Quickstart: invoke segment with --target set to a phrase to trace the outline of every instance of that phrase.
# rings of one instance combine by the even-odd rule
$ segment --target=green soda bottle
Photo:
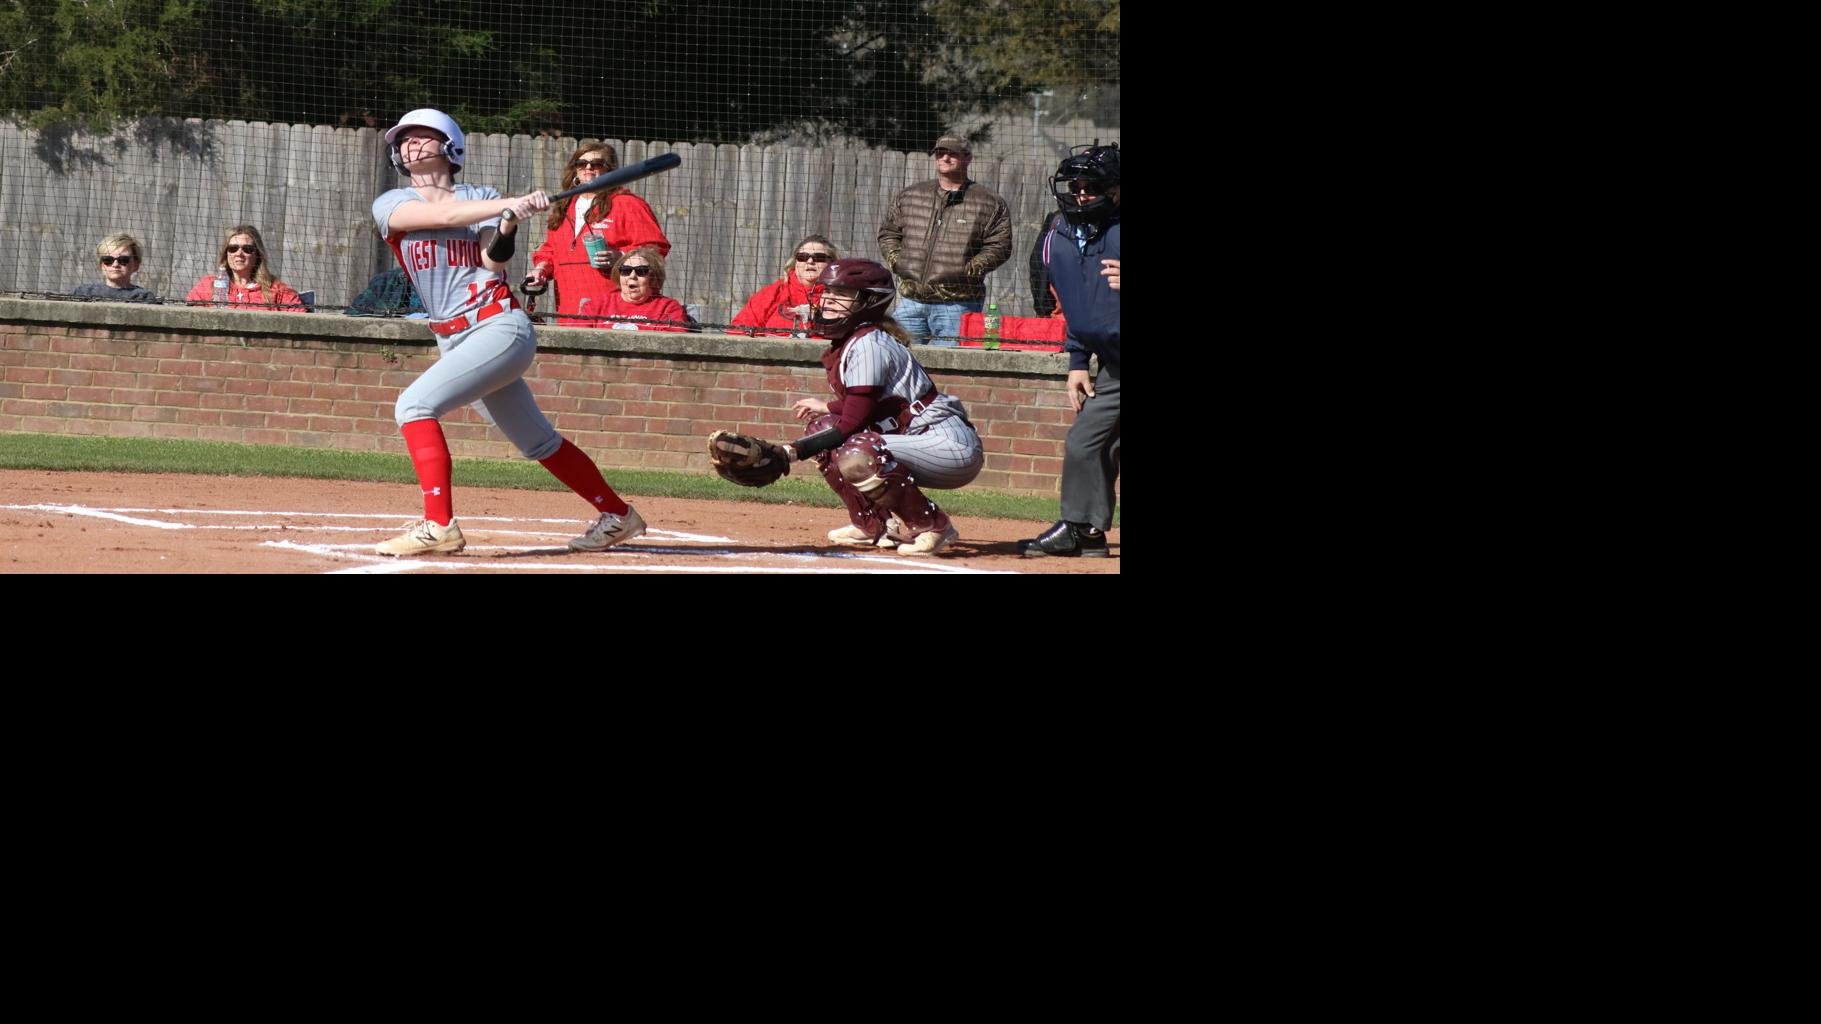
[[[996,303],[989,303],[986,307],[984,315],[984,335],[983,348],[989,350],[998,350],[1000,346],[1001,317]]]

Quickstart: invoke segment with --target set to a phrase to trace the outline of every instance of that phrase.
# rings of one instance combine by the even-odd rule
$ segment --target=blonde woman
[[[227,266],[229,273],[228,306],[233,307],[251,307],[293,312],[308,312],[297,292],[274,275],[270,268],[267,250],[257,229],[251,225],[240,225],[230,230],[218,256],[217,266]],[[186,301],[207,303],[213,300],[214,271],[202,277],[186,296]]]
[[[817,280],[831,261],[840,255],[825,236],[811,233],[793,248],[793,262],[786,264],[783,277],[756,292],[732,322],[731,327],[765,328],[757,333],[769,336],[787,336],[795,330],[805,330],[821,298],[823,287]]]

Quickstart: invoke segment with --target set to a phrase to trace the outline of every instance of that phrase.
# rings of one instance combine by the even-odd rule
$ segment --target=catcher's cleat
[[[840,546],[863,548],[891,546],[884,536],[876,538],[870,533],[856,526],[849,525],[829,531],[827,537],[830,542]]]
[[[402,536],[376,544],[375,551],[378,555],[403,556],[436,553],[457,553],[465,548],[465,539],[456,519],[452,519],[446,527],[426,519],[410,525]]]
[[[1064,557],[1108,557],[1107,535],[1087,524],[1059,521],[1037,539],[1018,541],[1018,547],[1025,557],[1059,556]]]
[[[924,556],[937,554],[958,538],[958,531],[951,522],[920,534],[910,541],[898,545],[898,552],[903,555]]]
[[[646,529],[646,524],[637,512],[629,506],[624,516],[604,512],[585,534],[568,542],[569,549],[576,551],[600,551],[642,535]]]

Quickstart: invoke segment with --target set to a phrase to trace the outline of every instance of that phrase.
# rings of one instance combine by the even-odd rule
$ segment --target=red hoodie
[[[591,301],[589,309],[590,316],[636,318],[640,320],[663,321],[676,321],[675,325],[622,322],[587,322],[588,326],[611,329],[686,332],[687,312],[675,299],[660,295],[638,304],[627,302],[616,289],[598,309]]]
[[[243,288],[237,278],[230,277],[228,306],[288,312],[308,312],[297,292],[281,281],[274,280],[270,296],[256,284],[250,288]],[[201,278],[186,296],[186,301],[208,303],[213,301],[214,274],[208,274]]]
[[[823,285],[804,286],[793,272],[782,280],[774,282],[757,291],[733,321],[731,327],[761,327],[769,329],[757,333],[762,336],[790,336],[795,325],[793,316],[779,311],[781,307],[807,304],[812,307],[811,317],[823,291]]]

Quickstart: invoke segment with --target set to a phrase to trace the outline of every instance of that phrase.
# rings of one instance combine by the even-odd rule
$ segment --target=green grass
[[[159,473],[285,477],[415,483],[415,476],[406,455],[400,454],[163,439],[0,433],[0,468],[75,471]],[[615,489],[639,496],[694,498],[839,508],[839,502],[819,476],[796,467],[791,476],[763,489],[739,487],[710,474],[614,468],[606,472]],[[1058,518],[1059,500],[971,488],[931,493],[946,511],[956,515],[1041,521]],[[539,465],[530,461],[457,458],[453,475],[457,486],[560,491],[566,489]]]

